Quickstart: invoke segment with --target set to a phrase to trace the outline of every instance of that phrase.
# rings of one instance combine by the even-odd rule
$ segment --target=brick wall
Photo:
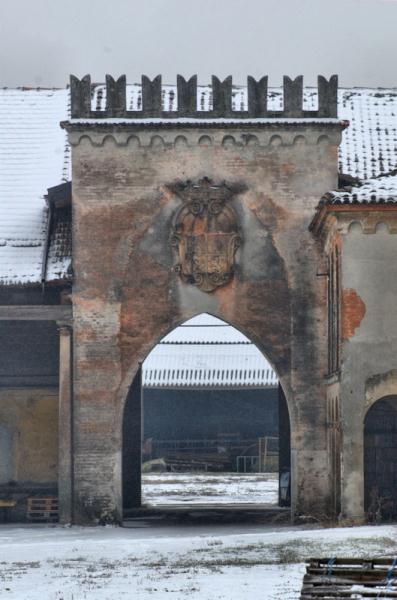
[[[282,381],[290,410],[293,472],[292,497],[293,511],[327,513],[330,495],[327,468],[323,376],[327,369],[326,318],[326,283],[317,274],[321,250],[307,229],[320,196],[337,184],[337,147],[340,136],[339,126],[301,125],[293,127],[278,125],[244,131],[244,124],[228,130],[205,128],[168,128],[116,126],[95,127],[73,126],[70,130],[73,168],[74,306],[75,506],[78,523],[121,519],[121,462],[123,406],[138,365],[167,331],[194,315],[206,311],[238,327],[258,345],[274,365]],[[183,281],[173,269],[176,259],[171,243],[172,225],[182,200],[171,190],[174,183],[204,177],[233,184],[243,190],[231,199],[243,240],[235,261],[235,276],[229,283],[208,294]]]

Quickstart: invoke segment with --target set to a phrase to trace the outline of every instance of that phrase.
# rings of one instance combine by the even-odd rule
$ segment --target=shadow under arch
[[[172,325],[156,339],[134,370],[135,374],[127,392],[122,412],[122,488],[123,512],[142,506],[141,474],[143,423],[142,398],[142,364],[156,346],[169,334],[195,317],[205,314],[220,320],[224,325],[228,325],[242,334],[255,346],[278,375],[278,371],[274,363],[274,357],[268,358],[268,354],[263,351],[260,344],[251,335],[232,323],[217,315],[209,312],[199,313]],[[291,416],[289,403],[282,384],[279,377],[278,390],[278,417],[279,439],[279,506],[291,506]]]
[[[390,394],[382,397],[373,402],[364,417],[364,507],[368,520],[376,522],[395,519],[397,515],[397,394]]]

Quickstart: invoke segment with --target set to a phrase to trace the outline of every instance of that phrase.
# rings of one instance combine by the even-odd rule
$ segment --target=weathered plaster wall
[[[342,272],[343,297],[342,302],[343,363],[340,390],[341,413],[343,437],[342,474],[342,516],[351,519],[362,519],[364,515],[363,438],[364,417],[372,404],[384,395],[397,394],[397,380],[395,376],[397,365],[397,264],[395,258],[397,254],[397,236],[388,232],[387,227],[381,226],[373,233],[362,233],[360,226],[356,225],[344,236]]]
[[[58,394],[57,389],[51,389],[1,388],[0,393],[0,449],[4,451],[0,452],[0,484],[7,484],[11,481],[19,485],[32,484],[55,484],[57,480],[58,448]]]
[[[321,263],[319,246],[307,229],[320,196],[337,185],[337,148],[340,136],[340,126],[309,125],[287,126],[278,125],[244,129],[244,125],[224,129],[171,127],[167,128],[115,126],[106,128],[77,126],[70,130],[73,162],[74,324],[75,495],[76,521],[119,520],[121,515],[121,432],[124,400],[139,363],[166,332],[193,315],[206,311],[238,327],[262,349],[278,371],[287,397],[291,419],[292,469],[292,511],[328,513],[330,502],[326,434],[326,404],[323,378],[326,371],[326,283],[317,274]],[[166,185],[203,177],[238,185],[244,190],[230,201],[239,219],[243,242],[236,256],[236,272],[233,281],[209,294],[182,282],[173,270],[175,259],[170,241],[173,218],[182,201]]]

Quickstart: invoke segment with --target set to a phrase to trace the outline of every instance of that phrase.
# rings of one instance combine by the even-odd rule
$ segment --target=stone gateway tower
[[[318,79],[318,87],[303,89],[302,78],[284,78],[283,88],[267,88],[267,77],[257,81],[249,77],[246,86],[234,86],[230,78],[204,86],[178,76],[176,85],[163,85],[160,78],[127,85],[125,77],[93,85],[88,76],[80,81],[72,76],[70,89],[0,89],[1,141],[5,149],[0,166],[0,478],[0,500],[10,521],[29,521],[33,503],[44,500],[55,520],[58,498],[60,523],[116,523],[141,504],[141,365],[154,346],[177,326],[204,316],[234,326],[263,352],[277,374],[280,423],[280,499],[285,507],[291,497],[292,518],[306,514],[352,522],[397,518],[397,158],[396,149],[397,97],[394,89],[337,89],[336,77]],[[227,382],[254,381],[250,368],[228,370]],[[225,381],[209,361],[212,382]],[[201,368],[188,381],[203,382]],[[189,398],[197,416],[200,407]],[[260,414],[256,431],[263,430]]]
[[[340,510],[339,476],[339,429],[331,427],[338,415],[338,394],[330,374],[329,358],[327,257],[322,240],[308,230],[320,198],[328,191],[338,187],[338,146],[346,123],[337,119],[337,77],[318,79],[318,108],[308,111],[303,105],[303,80],[284,78],[284,105],[275,111],[267,106],[267,77],[258,81],[248,77],[247,93],[237,107],[231,77],[222,82],[213,76],[211,92],[204,97],[194,76],[187,82],[179,75],[176,88],[162,88],[161,78],[142,78],[141,95],[135,95],[124,79],[107,77],[106,86],[92,86],[88,76],[80,80],[71,78],[71,119],[64,123],[72,149],[73,273],[73,411],[66,410],[71,390],[64,391],[62,402],[71,425],[61,434],[64,452],[60,454],[60,502],[62,519],[79,523],[121,521],[123,503],[123,423],[129,422],[132,438],[140,429],[139,410],[127,415],[128,398],[140,365],[154,345],[172,328],[199,313],[208,312],[239,328],[261,349],[277,371],[287,402],[291,431],[292,515],[315,514],[321,517],[335,516]],[[124,489],[131,493],[126,505],[140,502],[133,482],[124,482]]]

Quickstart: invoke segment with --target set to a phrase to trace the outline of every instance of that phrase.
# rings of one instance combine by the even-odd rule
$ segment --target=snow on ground
[[[298,600],[304,571],[304,560],[312,556],[391,556],[397,554],[397,526],[324,529],[260,526],[184,526],[164,527],[140,521],[132,528],[103,527],[91,528],[48,526],[0,526],[0,598],[12,600],[116,600],[124,598],[142,600],[244,600],[248,598],[259,598],[263,600]]]
[[[250,474],[228,473],[155,473],[142,475],[142,491],[144,503],[150,505],[167,504],[181,504],[185,503],[194,504],[278,504],[278,473],[254,473]]]

